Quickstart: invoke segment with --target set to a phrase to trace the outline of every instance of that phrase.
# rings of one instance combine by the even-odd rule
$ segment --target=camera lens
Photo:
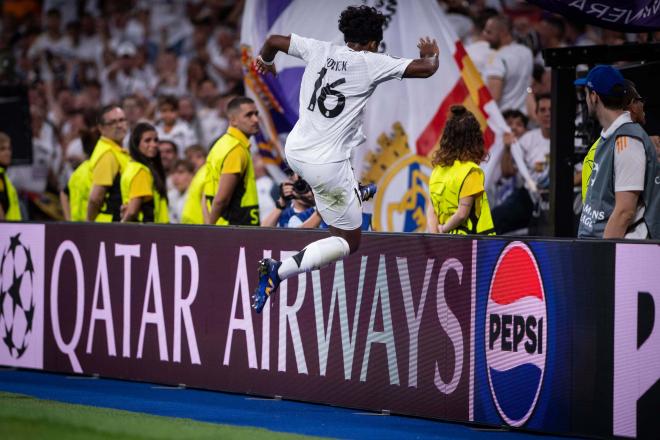
[[[293,188],[295,192],[299,194],[303,194],[309,192],[311,189],[309,185],[306,181],[301,178],[298,178],[293,184]]]

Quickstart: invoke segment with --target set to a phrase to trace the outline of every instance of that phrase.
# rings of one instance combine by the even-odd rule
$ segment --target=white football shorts
[[[325,223],[331,226],[344,230],[352,230],[360,228],[362,224],[362,209],[358,183],[356,179],[349,159],[342,161],[323,164],[312,164],[298,161],[287,156],[287,163],[293,171],[307,181],[313,191],[317,209]]]

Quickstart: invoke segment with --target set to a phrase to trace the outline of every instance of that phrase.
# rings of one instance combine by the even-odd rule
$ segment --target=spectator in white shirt
[[[217,92],[211,80],[206,80],[201,86],[199,95],[201,107],[198,111],[198,115],[203,133],[202,144],[208,148],[219,137],[225,132],[228,125],[228,120],[226,116],[226,107],[229,101],[238,95],[230,92],[221,96],[217,96]]]
[[[207,152],[205,148],[199,144],[195,144],[190,146],[185,149],[185,153],[186,160],[193,164],[194,172],[197,172],[206,162]]]
[[[167,177],[166,182],[167,190],[171,191],[174,187],[172,180],[172,175],[176,161],[177,161],[179,148],[175,143],[169,140],[159,140],[158,146],[159,152],[161,156],[161,161]]]
[[[194,99],[191,96],[185,95],[180,97],[178,102],[179,108],[179,118],[185,122],[190,126],[198,140],[203,144],[203,133],[200,120],[198,116]]]
[[[139,69],[136,64],[136,59],[137,51],[134,45],[129,42],[124,42],[119,45],[116,50],[117,59],[110,66],[104,70],[102,75],[103,87],[103,102],[110,102],[120,97],[132,94],[140,94],[148,97],[151,93],[150,81],[145,72]]]
[[[189,187],[194,174],[193,164],[186,160],[177,160],[174,165],[171,175],[171,179],[173,187],[171,190],[168,190],[168,207],[170,223],[181,223],[181,217],[187,196]]]
[[[185,77],[184,73],[181,69],[175,52],[171,50],[166,50],[159,55],[156,63],[158,78],[155,93],[158,95],[168,95],[181,96],[185,90]]]
[[[550,143],[551,113],[551,95],[538,95],[537,100],[536,117],[541,127],[527,131],[519,140],[525,166],[538,189],[545,190],[549,189],[549,165]],[[492,209],[493,222],[498,235],[509,233],[528,227],[532,216],[534,204],[528,188],[524,187],[521,179],[517,179],[520,186],[498,206]],[[502,158],[503,172],[509,163],[508,169],[513,171],[513,162],[510,149],[516,138],[509,137],[509,146],[505,146]]]
[[[183,158],[183,152],[188,146],[199,143],[192,129],[183,121],[178,118],[178,98],[167,94],[159,99],[158,109],[160,114],[160,120],[156,126],[159,140],[170,140],[177,144],[179,148],[179,158]]]
[[[49,9],[46,15],[45,32],[40,35],[29,48],[28,55],[31,58],[38,58],[47,53],[61,57],[69,57],[72,53],[72,48],[70,38],[63,34],[61,24],[61,17],[59,9]]]
[[[209,75],[214,79],[220,92],[224,93],[232,89],[238,81],[242,80],[242,69],[240,63],[240,56],[235,46],[236,40],[233,30],[222,26],[217,32],[216,36],[209,48],[209,52],[212,69],[208,71]]]
[[[490,46],[490,44],[483,37],[483,30],[488,19],[497,14],[491,10],[485,10],[474,22],[474,28],[472,37],[470,43],[466,45],[465,49],[484,80],[486,77],[486,67],[494,56],[495,52]]]
[[[493,98],[501,109],[516,109],[526,113],[525,101],[527,89],[530,85],[533,65],[533,55],[530,49],[525,46],[515,42],[512,35],[511,21],[505,16],[498,15],[490,18],[486,23],[483,34],[484,39],[489,43],[491,48],[497,51],[495,55],[486,67],[487,86]]]

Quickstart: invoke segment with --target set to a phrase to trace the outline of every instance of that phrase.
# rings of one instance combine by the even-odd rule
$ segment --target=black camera
[[[280,184],[280,196],[285,200],[290,200],[296,198],[301,198],[296,195],[304,195],[311,191],[310,185],[303,179],[299,176],[297,176],[297,179],[291,183],[287,182]],[[292,185],[294,193],[288,196],[283,195],[283,186],[284,184]],[[294,171],[291,168],[287,167],[284,171],[287,176],[291,178],[295,175]]]
[[[304,180],[300,177],[299,176],[297,180],[293,182],[293,190],[298,194],[305,194],[311,191],[311,188],[309,184]]]
[[[293,182],[284,182],[280,184],[280,196],[286,201],[293,200],[291,199],[297,198],[299,199],[306,194],[311,191],[311,187],[309,185],[306,181],[299,177]],[[293,193],[285,196],[283,189],[284,185],[292,185]]]

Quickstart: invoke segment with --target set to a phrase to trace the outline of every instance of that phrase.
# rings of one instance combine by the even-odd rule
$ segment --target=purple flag
[[[660,0],[535,0],[527,0],[531,3],[536,4],[547,10],[555,12],[575,21],[585,21],[591,24],[606,28],[624,32],[648,32],[660,30]]]

